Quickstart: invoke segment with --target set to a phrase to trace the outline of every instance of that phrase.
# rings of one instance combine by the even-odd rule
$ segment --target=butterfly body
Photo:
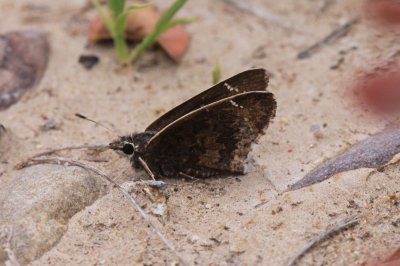
[[[248,155],[252,146],[263,133],[270,121],[275,115],[276,103],[272,93],[266,91],[268,76],[264,69],[255,69],[243,72],[227,80],[220,83],[176,107],[152,123],[144,132],[121,137],[110,144],[112,149],[121,151],[129,157],[134,168],[144,168],[152,178],[184,176],[183,177],[205,178],[217,175],[236,174],[246,174],[252,161]]]
[[[143,169],[143,166],[140,162],[139,158],[143,158],[153,173],[155,177],[159,178],[164,177],[175,177],[184,174],[191,177],[206,178],[214,176],[222,173],[219,171],[200,167],[194,168],[187,164],[187,160],[183,158],[190,158],[191,154],[186,151],[185,150],[178,154],[180,160],[174,159],[170,160],[164,156],[156,156],[152,153],[146,152],[146,147],[148,142],[155,133],[156,132],[146,131],[141,133],[133,134],[121,137],[110,144],[111,149],[120,150],[128,156],[133,168],[138,169]]]

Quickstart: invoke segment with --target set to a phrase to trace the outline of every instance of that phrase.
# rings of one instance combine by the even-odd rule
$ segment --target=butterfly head
[[[122,136],[110,143],[109,146],[111,149],[123,152],[126,156],[131,157],[133,157],[138,148],[138,145],[136,144],[135,143],[133,136]]]
[[[120,137],[109,144],[109,147],[114,150],[120,151],[130,158],[132,158],[140,155],[144,153],[145,153],[146,147],[147,144],[149,140],[154,134],[154,132],[152,132],[146,131],[146,132],[124,136]]]

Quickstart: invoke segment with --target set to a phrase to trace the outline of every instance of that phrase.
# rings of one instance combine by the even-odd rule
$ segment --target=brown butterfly
[[[121,151],[128,156],[134,168],[143,169],[154,179],[165,177],[184,177],[205,178],[217,175],[244,174],[248,172],[250,164],[248,156],[252,145],[268,126],[276,111],[276,102],[272,93],[266,91],[269,77],[265,69],[254,69],[243,72],[225,80],[174,108],[159,118],[146,128],[144,132],[121,137],[110,144],[110,148]]]

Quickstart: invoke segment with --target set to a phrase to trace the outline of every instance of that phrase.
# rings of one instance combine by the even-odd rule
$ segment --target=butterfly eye
[[[123,146],[122,150],[126,155],[130,155],[134,153],[134,148],[132,144],[128,143],[127,143]]]

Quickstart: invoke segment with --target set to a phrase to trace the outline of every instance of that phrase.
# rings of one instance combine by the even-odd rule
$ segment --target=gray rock
[[[19,96],[20,95],[28,90],[32,89],[40,80],[47,66],[50,52],[50,46],[46,34],[41,32],[29,31],[17,31],[15,32],[10,32],[0,36],[0,110],[5,109],[17,101]]]
[[[3,247],[7,241],[7,236],[4,232],[10,228],[14,231],[9,246],[15,254],[20,263],[25,264],[39,257],[57,243],[66,231],[69,219],[75,214],[93,202],[106,192],[106,184],[100,177],[96,176],[81,168],[55,165],[38,165],[24,169],[8,186],[0,188],[0,228],[3,232],[0,236],[0,264],[4,263],[8,257]]]

